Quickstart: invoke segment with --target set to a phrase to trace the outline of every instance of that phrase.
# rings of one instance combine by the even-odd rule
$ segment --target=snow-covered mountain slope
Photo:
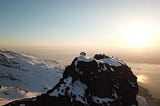
[[[94,58],[88,58],[84,56],[79,56],[74,59],[71,65],[67,66],[63,72],[59,64],[51,60],[40,60],[36,57],[22,54],[15,53],[10,51],[0,51],[0,85],[2,85],[0,88],[0,105],[11,106],[87,106],[85,105],[94,106],[101,106],[105,105],[116,106],[137,106],[137,101],[139,106],[159,106],[159,102],[152,97],[145,88],[139,87],[139,94],[137,95],[138,86],[137,83],[136,78],[129,67],[121,60],[100,54],[95,55]],[[40,96],[34,97],[40,93],[42,93]],[[19,99],[23,98],[31,98],[29,99],[25,99],[19,100]],[[10,103],[10,101],[10,100],[18,100]],[[62,78],[62,73],[64,74]]]
[[[64,71],[63,76],[57,84],[51,89],[47,91],[47,93],[41,95],[34,98],[16,101],[10,103],[4,106],[19,106],[23,105],[28,106],[87,106],[85,105],[92,106],[137,106],[138,104],[137,99],[136,101],[136,96],[138,92],[138,85],[136,76],[135,76],[127,65],[123,62],[117,59],[106,56],[101,54],[97,54],[94,58],[88,58],[84,56],[79,56],[74,59],[71,64],[72,65],[67,66]]]
[[[62,70],[60,66],[56,61],[50,60],[41,60],[33,56],[17,53],[10,51],[6,51],[0,50],[0,94],[0,103],[2,99],[14,99],[27,97],[31,97],[32,95],[29,96],[28,94],[32,92],[32,94],[38,94],[46,92],[47,90],[52,88],[59,80],[62,76]],[[22,93],[20,90],[20,89],[26,92]]]

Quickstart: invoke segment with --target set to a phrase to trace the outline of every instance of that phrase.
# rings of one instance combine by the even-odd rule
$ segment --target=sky
[[[0,0],[0,48],[14,47],[12,48],[21,47],[81,47],[102,49],[109,48],[112,50],[122,52],[118,50],[132,51],[135,50],[151,52],[157,53],[160,46],[160,0]]]

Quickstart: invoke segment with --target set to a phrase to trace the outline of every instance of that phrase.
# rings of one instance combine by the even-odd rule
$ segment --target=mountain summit
[[[92,58],[88,58],[84,55],[81,55],[77,57],[72,61],[71,65],[67,66],[64,71],[63,76],[57,84],[51,89],[47,91],[47,93],[42,94],[39,96],[33,98],[27,99],[18,100],[5,105],[6,106],[137,106],[138,104],[136,97],[138,90],[137,77],[132,73],[131,68],[127,66],[124,62],[116,58],[111,57],[103,55],[104,54],[97,54]]]

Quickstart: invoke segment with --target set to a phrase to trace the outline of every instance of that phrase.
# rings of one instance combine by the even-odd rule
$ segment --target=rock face
[[[46,93],[36,97],[28,99],[26,99],[15,101],[5,105],[6,106],[137,106],[138,104],[136,98],[138,91],[137,77],[133,74],[130,68],[122,61],[118,59],[109,57],[101,54],[97,54],[92,58],[87,58],[83,56],[76,57],[70,65],[66,67],[63,74],[63,78],[60,79],[59,83]]]

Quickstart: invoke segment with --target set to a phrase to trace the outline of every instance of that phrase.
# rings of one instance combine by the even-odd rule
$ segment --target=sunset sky
[[[156,53],[160,46],[160,0],[58,0],[8,0],[0,0],[0,48],[9,47],[74,47],[103,48],[111,48],[116,50],[118,48],[134,50],[133,49],[155,50]]]

